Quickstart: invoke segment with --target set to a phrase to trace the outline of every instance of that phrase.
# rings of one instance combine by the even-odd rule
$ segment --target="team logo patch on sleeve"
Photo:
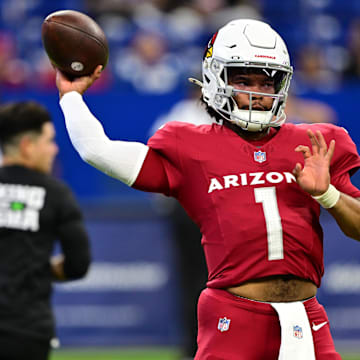
[[[295,326],[293,326],[293,336],[298,339],[302,339],[303,337],[303,332],[301,327],[297,325]]]
[[[257,162],[261,163],[266,161],[266,152],[263,152],[259,150],[260,151],[254,152],[254,160]]]
[[[222,332],[227,331],[229,330],[230,322],[231,320],[226,318],[225,316],[224,318],[220,318],[218,324],[218,330]]]

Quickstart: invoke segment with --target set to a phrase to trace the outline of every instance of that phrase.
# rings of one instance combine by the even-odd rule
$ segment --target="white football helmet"
[[[202,92],[204,101],[227,120],[249,131],[259,131],[270,126],[279,126],[284,122],[286,117],[284,110],[286,100],[293,71],[286,45],[282,39],[268,24],[257,20],[242,19],[229,22],[216,33],[209,42],[204,55],[202,69],[203,77]],[[266,75],[275,79],[275,94],[259,93],[234,89],[228,82],[228,68],[239,67],[248,70],[252,69],[263,70]],[[254,95],[268,96],[274,99],[272,109],[268,111],[252,110],[252,99]],[[237,92],[247,93],[249,97],[249,110],[239,109],[233,97]]]

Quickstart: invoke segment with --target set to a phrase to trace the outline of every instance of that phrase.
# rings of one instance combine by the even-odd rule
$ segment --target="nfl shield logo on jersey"
[[[266,152],[263,152],[260,150],[256,152],[254,152],[254,160],[257,162],[261,163],[266,161]]]
[[[231,320],[226,318],[225,316],[224,318],[220,318],[218,324],[218,330],[222,332],[227,331],[229,330],[230,322]]]
[[[302,339],[303,337],[303,332],[301,327],[297,325],[295,326],[293,326],[293,333],[294,337],[298,339]]]

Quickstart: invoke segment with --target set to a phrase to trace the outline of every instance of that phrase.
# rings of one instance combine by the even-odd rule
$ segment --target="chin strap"
[[[188,80],[189,82],[198,86],[202,88],[203,87],[203,83],[200,81],[194,78],[188,78]]]

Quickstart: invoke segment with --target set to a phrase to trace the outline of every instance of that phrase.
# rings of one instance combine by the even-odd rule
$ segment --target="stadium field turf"
[[[178,360],[179,356],[176,350],[163,349],[128,349],[124,350],[120,349],[113,349],[109,350],[103,349],[89,349],[85,350],[81,349],[77,350],[57,350],[52,352],[51,360]],[[360,354],[348,354],[342,353],[342,360],[360,360]]]
[[[150,348],[152,349],[125,349],[127,350],[119,349],[113,349],[109,350],[105,349],[89,349],[85,350],[81,349],[77,350],[59,350],[53,351],[50,360],[178,360],[178,354],[176,350],[160,349],[162,348],[156,349]]]

